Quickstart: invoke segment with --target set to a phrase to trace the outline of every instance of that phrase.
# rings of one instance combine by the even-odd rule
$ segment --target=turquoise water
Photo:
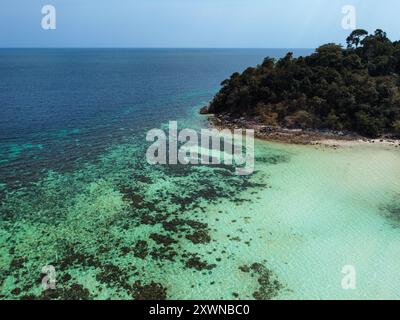
[[[234,174],[234,168],[227,166],[150,166],[144,157],[147,144],[144,138],[147,129],[165,127],[169,120],[178,120],[179,126],[198,129],[207,125],[206,119],[196,113],[198,108],[212,97],[218,88],[218,83],[232,72],[261,61],[263,56],[283,52],[257,50],[141,51],[36,51],[28,52],[0,50],[2,75],[0,96],[2,100],[0,135],[0,198],[0,298],[5,299],[369,299],[398,299],[400,294],[400,253],[400,201],[400,151],[396,148],[377,145],[364,145],[334,149],[325,147],[285,145],[256,141],[256,169],[253,175],[240,177]],[[43,266],[55,267],[56,289],[43,291],[41,283]],[[356,272],[356,289],[344,290],[341,285],[344,265],[352,265]],[[40,76],[36,68],[46,63],[50,65],[48,74]],[[10,64],[20,71],[20,78],[10,75]]]
[[[262,190],[258,195],[259,199],[244,208],[234,208],[231,213],[244,219],[245,214],[250,217],[245,225],[246,235],[256,239],[249,248],[242,248],[243,254],[238,260],[243,259],[247,260],[264,259],[285,286],[275,298],[282,299],[398,299],[400,278],[397,271],[400,267],[399,248],[400,239],[398,214],[400,182],[399,151],[394,148],[387,148],[379,146],[361,146],[336,150],[303,146],[279,146],[261,142],[257,149],[261,154],[268,153],[271,148],[290,154],[290,161],[271,166],[267,163],[258,163],[258,169],[268,174],[268,181],[271,188]],[[343,290],[341,282],[344,276],[341,272],[345,265],[355,266],[356,274],[356,290]],[[231,226],[217,233],[221,238],[234,231]]]

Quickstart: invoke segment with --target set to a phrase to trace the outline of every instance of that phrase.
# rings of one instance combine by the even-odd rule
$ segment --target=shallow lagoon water
[[[294,146],[256,141],[256,173],[249,178],[235,176],[229,169],[203,166],[171,168],[146,166],[135,155],[141,149],[133,142],[113,148],[99,163],[68,174],[52,174],[37,183],[34,198],[30,193],[10,194],[3,204],[2,212],[18,212],[19,216],[7,217],[1,225],[3,298],[122,298],[159,297],[161,287],[162,296],[172,299],[251,299],[255,297],[281,299],[399,299],[400,234],[396,220],[390,214],[398,205],[400,169],[398,165],[400,153],[397,149],[378,146],[362,146],[335,150],[324,147]],[[41,265],[55,265],[63,289],[50,296],[44,295],[39,284]],[[355,266],[357,273],[357,290],[342,290],[342,268],[345,264]],[[152,284],[148,292],[141,287]],[[138,281],[139,289],[131,285]],[[251,268],[256,264],[264,269]]]
[[[21,68],[22,76],[2,81],[1,98],[6,107],[2,109],[0,177],[1,216],[0,229],[0,299],[147,299],[151,298],[184,299],[316,299],[400,298],[400,228],[399,209],[400,180],[399,149],[376,145],[367,145],[334,149],[325,147],[284,145],[262,141],[256,141],[256,172],[248,177],[235,176],[233,168],[224,166],[149,166],[145,160],[145,130],[154,127],[165,128],[168,120],[178,120],[179,126],[198,129],[206,125],[205,118],[197,115],[200,104],[212,97],[219,81],[233,71],[258,62],[265,53],[260,51],[116,52],[107,50],[98,52],[74,51],[18,53],[6,51],[1,54]],[[63,81],[57,78],[54,86],[67,89],[54,92],[46,77],[42,77],[21,95],[16,85],[36,76],[35,67],[25,68],[31,58],[39,65],[50,62],[57,75],[68,72]],[[341,285],[343,265],[352,265],[356,268],[357,290],[343,290]],[[56,271],[56,290],[42,291],[42,266],[53,265]],[[51,119],[46,101],[49,96],[62,117]],[[28,112],[24,121],[15,121],[24,114],[14,114],[14,108],[24,106]],[[73,80],[82,73],[86,75],[78,83],[90,91],[80,92]],[[104,76],[93,82],[93,73],[100,65]],[[72,94],[91,94],[80,99],[69,100]],[[43,100],[36,94],[44,90],[48,96]],[[131,88],[141,88],[141,93],[130,92]],[[40,125],[28,127],[29,120]],[[83,116],[79,119],[75,118],[76,111]],[[72,55],[79,63],[69,61]],[[74,110],[65,108],[71,102]],[[158,106],[164,112],[154,112]],[[1,73],[6,77],[8,68]]]
[[[229,209],[231,215],[240,216],[241,225],[246,231],[245,239],[253,238],[249,247],[242,246],[237,258],[240,263],[265,260],[268,266],[285,286],[275,298],[282,299],[399,299],[400,276],[398,271],[400,266],[399,249],[400,234],[395,219],[387,217],[388,213],[399,205],[399,179],[400,171],[399,162],[400,152],[394,148],[387,148],[379,146],[363,146],[336,150],[303,146],[280,146],[263,142],[258,145],[258,153],[267,152],[271,148],[290,154],[290,160],[273,166],[257,162],[257,168],[267,174],[270,188],[261,190],[253,204]],[[356,290],[342,290],[341,281],[345,275],[340,272],[345,265],[355,266],[356,274]],[[220,242],[228,234],[232,234],[237,226],[229,224],[228,218],[224,227],[217,232]],[[250,217],[246,221],[244,216]]]
[[[399,160],[400,152],[394,148],[387,148],[380,146],[360,146],[336,150],[322,147],[280,145],[266,142],[257,142],[257,168],[267,176],[269,188],[263,188],[255,195],[247,195],[252,199],[251,203],[236,205],[226,201],[208,208],[208,220],[213,230],[212,236],[229,254],[222,259],[223,263],[210,276],[204,275],[202,285],[195,290],[187,287],[191,278],[173,277],[178,289],[175,298],[235,298],[237,292],[239,298],[250,299],[260,284],[240,270],[241,266],[261,261],[282,285],[273,298],[280,299],[398,299],[400,279],[398,271],[400,266],[399,249],[400,234],[395,220],[386,218],[389,209],[399,205],[400,175]],[[356,274],[356,290],[344,290],[341,285],[343,277],[342,268],[347,265],[355,266]],[[263,162],[263,156],[271,154],[271,149],[275,155],[288,160],[272,165],[270,161]],[[214,282],[213,287],[207,284]]]

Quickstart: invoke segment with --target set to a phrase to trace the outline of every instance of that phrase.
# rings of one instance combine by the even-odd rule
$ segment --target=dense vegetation
[[[235,73],[228,79],[222,82],[222,88],[210,104],[209,111],[216,114],[229,113],[233,117],[248,116],[257,117],[267,125],[307,129],[323,129],[352,131],[372,138],[387,133],[400,135],[400,92],[399,88],[400,58],[400,41],[392,42],[382,30],[376,30],[374,34],[369,35],[365,30],[357,29],[347,39],[347,48],[332,43],[321,46],[310,56],[294,58],[292,52],[279,60],[267,57],[262,64],[254,68],[248,68],[241,74]]]

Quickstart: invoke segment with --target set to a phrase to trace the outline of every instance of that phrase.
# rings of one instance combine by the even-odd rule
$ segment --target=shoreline
[[[352,132],[337,132],[326,130],[314,130],[290,129],[277,126],[269,126],[261,123],[256,120],[243,117],[236,119],[232,119],[228,114],[209,114],[200,112],[201,114],[206,115],[211,126],[220,129],[253,129],[255,132],[255,137],[259,139],[274,142],[289,144],[307,145],[324,146],[333,148],[344,147],[350,147],[364,145],[376,144],[398,148],[400,148],[400,139],[387,137],[375,138],[367,138]]]

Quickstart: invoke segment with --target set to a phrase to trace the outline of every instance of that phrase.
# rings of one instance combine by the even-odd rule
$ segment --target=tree
[[[394,133],[398,136],[400,136],[400,120],[396,120],[393,125]]]
[[[336,112],[332,110],[327,117],[325,121],[327,128],[335,130],[342,130],[343,127],[338,116],[334,113]]]
[[[263,62],[262,65],[262,67],[268,69],[272,69],[274,65],[275,61],[275,59],[270,57],[266,57]]]
[[[366,136],[373,137],[375,137],[379,135],[379,128],[377,124],[375,119],[369,116],[366,112],[362,111],[360,111],[355,114],[356,118],[356,127],[358,132]]]
[[[375,37],[377,37],[379,39],[386,40],[387,38],[387,33],[380,29],[377,29],[374,33]]]
[[[292,115],[285,118],[286,125],[291,128],[297,128],[306,129],[311,127],[313,122],[312,116],[306,111],[304,110],[299,110]]]
[[[349,48],[353,48],[355,45],[356,49],[361,42],[363,37],[364,39],[368,34],[369,33],[365,30],[361,29],[355,29],[346,40],[348,47]]]

